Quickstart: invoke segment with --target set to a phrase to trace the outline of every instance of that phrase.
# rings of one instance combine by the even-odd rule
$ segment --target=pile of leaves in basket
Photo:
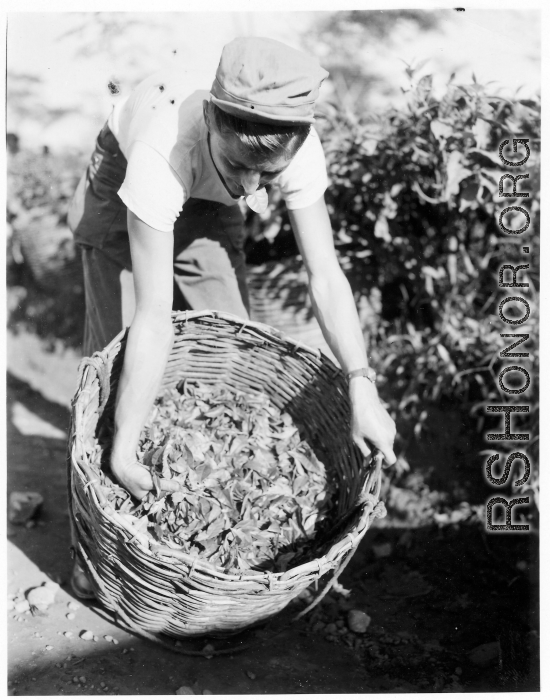
[[[180,390],[171,388],[157,399],[151,416],[141,436],[138,457],[151,471],[156,488],[137,507],[125,490],[109,482],[109,499],[114,507],[139,530],[158,542],[209,562],[229,573],[239,573],[251,569],[281,572],[297,564],[310,552],[333,503],[335,484],[328,480],[324,465],[307,442],[301,439],[298,429],[289,414],[278,410],[264,394],[250,394],[227,388],[187,384]],[[162,492],[160,478],[176,481],[182,487],[174,493]]]

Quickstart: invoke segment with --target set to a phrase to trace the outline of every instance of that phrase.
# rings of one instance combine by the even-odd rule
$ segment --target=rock
[[[208,689],[204,689],[202,693],[204,695],[210,695],[215,694],[212,691]]]
[[[371,617],[364,612],[360,610],[350,610],[348,613],[348,627],[352,632],[360,634],[364,634],[368,628],[371,622]]]
[[[14,608],[16,613],[20,614],[26,612],[31,609],[30,608],[30,604],[28,600],[24,600],[16,603]]]
[[[195,694],[192,688],[188,686],[181,686],[181,687],[177,689],[175,694],[180,695],[193,695]]]
[[[56,590],[45,585],[33,588],[27,593],[27,599],[30,605],[40,608],[46,608],[55,602]]]
[[[252,680],[255,680],[256,678],[256,674],[251,671],[246,671],[246,675]]]
[[[88,630],[85,630],[80,633],[79,637],[85,641],[93,641],[94,639],[94,633]]]
[[[351,589],[347,589],[337,581],[332,585],[332,590],[345,598],[346,597],[347,597],[352,593]]]
[[[113,641],[113,637],[110,635],[104,635],[104,640],[108,642],[112,642]]]
[[[80,604],[77,603],[70,601],[67,606],[70,610],[75,611],[76,611],[81,608]]]
[[[68,638],[69,638],[73,637],[73,633],[69,631],[65,631],[67,632],[64,632],[64,636]]]
[[[325,628],[325,633],[329,635],[331,635],[335,634],[338,628],[337,627],[335,623],[329,623]]]
[[[66,616],[67,619],[70,620],[74,620],[75,618],[75,617],[74,613],[67,613]]]
[[[475,666],[486,667],[492,664],[498,659],[500,652],[500,646],[498,642],[492,642],[479,645],[468,653],[468,658]]]
[[[311,591],[310,592],[307,588],[303,590],[302,590],[295,599],[295,600],[302,601],[307,604],[309,604],[313,601],[314,597]]]
[[[53,646],[49,645],[46,645],[45,648],[48,652],[49,651],[53,650]]]
[[[213,658],[213,652],[215,651],[215,647],[212,644],[208,644],[203,647],[202,651],[205,655],[205,658],[209,660]]]
[[[15,491],[10,494],[8,504],[8,518],[10,523],[15,524],[25,524],[38,515],[43,502],[43,497],[37,492],[19,492]]]

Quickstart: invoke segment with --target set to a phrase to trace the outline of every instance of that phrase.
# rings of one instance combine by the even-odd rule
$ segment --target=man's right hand
[[[111,462],[111,468],[118,483],[126,489],[131,495],[140,500],[144,498],[148,492],[154,490],[154,483],[150,471],[138,462],[134,460],[123,462],[113,460]],[[181,490],[181,485],[176,481],[160,478],[160,486],[162,490],[172,493]]]

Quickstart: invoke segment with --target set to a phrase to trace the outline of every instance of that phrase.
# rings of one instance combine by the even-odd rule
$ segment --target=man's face
[[[289,165],[290,161],[283,155],[274,154],[269,160],[259,160],[249,152],[236,135],[230,133],[220,134],[213,125],[210,129],[210,145],[212,157],[217,168],[224,180],[227,188],[235,196],[247,196],[252,194],[258,189],[268,184],[276,177]]]

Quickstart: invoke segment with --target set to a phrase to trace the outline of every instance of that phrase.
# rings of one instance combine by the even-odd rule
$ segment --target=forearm
[[[367,353],[354,299],[348,281],[336,262],[326,274],[320,275],[311,274],[309,284],[310,296],[315,314],[327,343],[334,354],[343,370],[347,373],[353,370],[368,366]]]
[[[324,200],[323,198],[306,208],[288,212],[309,277],[309,288],[314,311],[326,340],[345,373],[368,367],[367,352],[354,299],[349,284],[338,263],[334,248],[330,223]],[[365,377],[361,376],[350,379],[349,390],[351,405],[352,438],[366,458],[371,452],[365,441],[381,450],[390,465],[396,460],[392,445],[395,437],[395,424],[379,400],[375,384]]]
[[[112,459],[118,462],[125,462],[135,459],[139,437],[157,395],[172,343],[173,333],[170,315],[156,318],[151,314],[137,312],[129,331],[125,353],[124,363],[118,389],[115,413],[115,429],[113,445]]]

